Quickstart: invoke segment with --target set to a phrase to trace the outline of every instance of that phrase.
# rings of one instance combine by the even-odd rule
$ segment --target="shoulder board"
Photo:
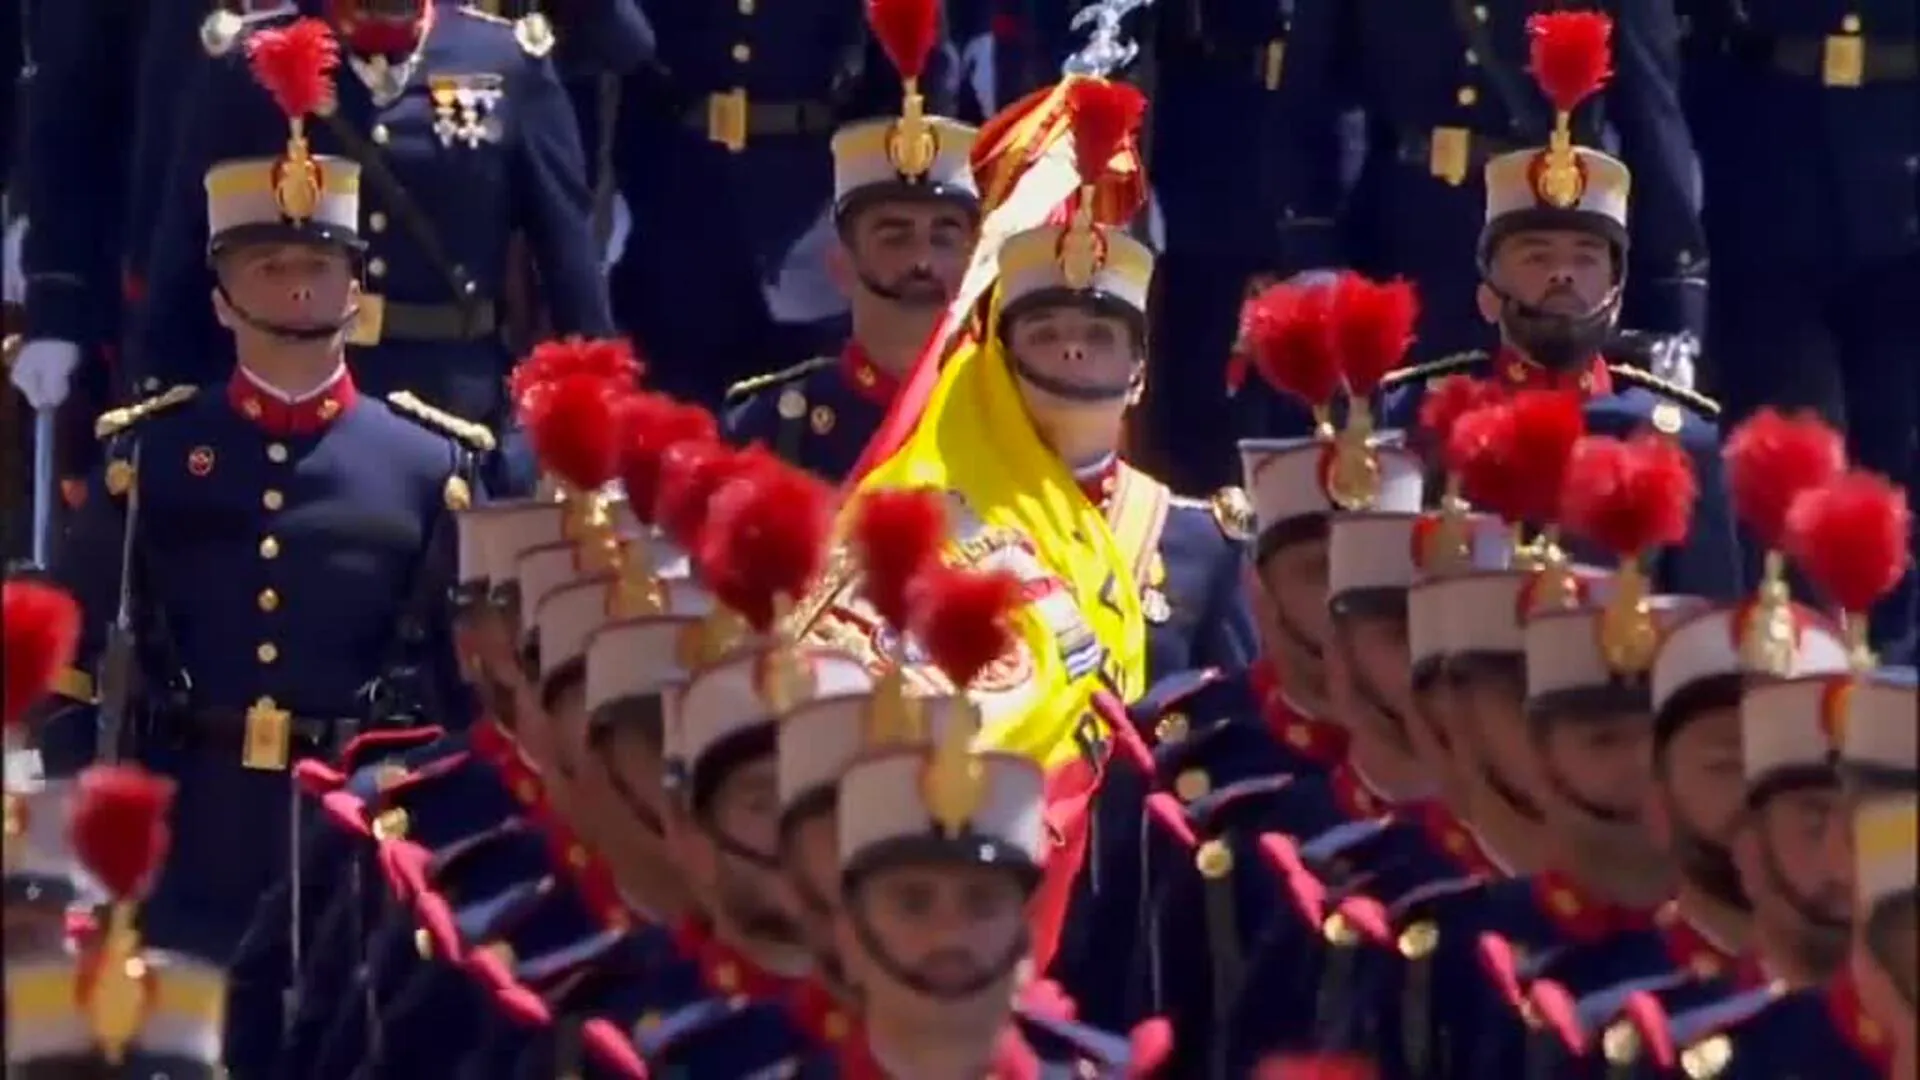
[[[388,395],[386,399],[395,409],[426,426],[455,439],[475,451],[484,453],[492,451],[496,445],[493,434],[483,425],[462,419],[425,402],[410,391],[398,391]]]
[[[748,378],[735,383],[727,388],[724,397],[724,404],[733,404],[744,398],[757,393],[769,387],[803,377],[817,370],[838,362],[838,357],[823,356],[813,358],[781,370]]]
[[[650,1061],[696,1036],[711,1031],[741,1013],[746,1008],[741,999],[711,997],[679,1008],[633,1034],[633,1044],[641,1057]]]
[[[1637,994],[1659,994],[1693,983],[1691,972],[1682,969],[1649,976],[1634,978],[1578,998],[1575,1004],[1576,1014],[1585,1030],[1599,1030],[1614,1022],[1626,1009],[1630,999]]]
[[[476,903],[458,908],[453,914],[454,930],[459,940],[471,944],[496,941],[509,935],[555,889],[555,879],[550,876],[514,884]],[[510,958],[508,962],[510,967],[515,961]]]
[[[222,7],[211,12],[202,22],[199,29],[200,42],[205,53],[213,58],[228,54],[242,35],[248,30],[265,21],[296,13],[296,8],[291,2],[277,7],[240,14]]]
[[[1778,985],[1768,985],[1674,1017],[1669,1027],[1673,1045],[1678,1048],[1685,1075],[1700,1080],[1710,1080],[1724,1072],[1733,1055],[1733,1042],[1727,1032],[1753,1018],[1781,999],[1784,993]]]
[[[1689,407],[1709,419],[1717,419],[1721,410],[1719,404],[1711,398],[1691,389],[1661,378],[1639,368],[1622,365],[1608,365],[1609,374],[1615,379],[1645,388]]]
[[[1485,879],[1477,876],[1461,876],[1430,881],[1405,892],[1398,897],[1389,908],[1389,917],[1396,923],[1424,909],[1430,902],[1480,890],[1486,883]]]
[[[100,439],[109,439],[148,418],[187,402],[197,396],[197,388],[191,385],[179,385],[162,393],[130,405],[109,410],[101,415],[95,422],[95,436]]]
[[[1214,835],[1227,831],[1235,825],[1234,812],[1260,807],[1262,799],[1276,795],[1292,786],[1296,779],[1290,775],[1278,775],[1256,777],[1231,783],[1191,802],[1187,808],[1188,821],[1204,833]]]
[[[1381,389],[1388,389],[1398,386],[1462,372],[1487,360],[1489,356],[1482,350],[1466,350],[1429,362],[1391,371],[1382,378],[1380,385]]]
[[[604,960],[621,944],[627,932],[609,929],[599,931],[585,938],[521,961],[514,969],[515,979],[524,985],[538,987],[547,985],[590,964]]]
[[[1252,539],[1256,530],[1256,518],[1247,492],[1239,486],[1229,485],[1219,489],[1206,500],[1206,505],[1223,533],[1228,539],[1238,542],[1244,542]],[[1189,501],[1177,498],[1176,503]]]

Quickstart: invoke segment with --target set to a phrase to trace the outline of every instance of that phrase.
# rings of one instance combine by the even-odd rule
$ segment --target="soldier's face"
[[[1829,854],[1839,842],[1834,834],[1852,829],[1837,789],[1820,787],[1783,791],[1767,799],[1736,831],[1734,849],[1744,888],[1753,901],[1756,921],[1771,931],[1766,937],[1794,950],[1801,965],[1824,976],[1837,970],[1851,941],[1853,894],[1851,865],[1834,865]]]
[[[977,236],[977,223],[972,213],[936,200],[878,203],[858,212],[843,230],[841,254],[833,268],[843,285],[909,310],[938,313],[953,298],[965,273]]]
[[[845,985],[846,973],[835,943],[835,921],[840,910],[837,812],[828,811],[806,815],[793,825],[784,850],[786,875],[794,898],[793,906],[819,972],[833,985]]]
[[[1494,284],[1508,296],[1553,315],[1578,316],[1592,312],[1607,300],[1616,279],[1611,249],[1604,239],[1580,231],[1544,231],[1519,232],[1503,241],[1495,251],[1491,269]]]
[[[799,945],[801,935],[794,916],[783,901],[788,893],[780,876],[778,840],[778,797],[776,765],[769,757],[738,766],[717,788],[701,820],[694,823],[688,845],[690,871],[703,878],[704,889],[716,910],[749,937],[778,945]]]
[[[1031,411],[1042,417],[1085,411],[1100,411],[1120,415],[1142,384],[1144,354],[1133,326],[1125,319],[1070,303],[1039,308],[1011,321],[1005,334],[1023,398]]]
[[[1413,710],[1410,655],[1408,651],[1406,622],[1403,618],[1347,615],[1333,620],[1338,646],[1328,665],[1333,678],[1333,695],[1341,717],[1368,728],[1374,737],[1405,753],[1413,753],[1408,720]]]
[[[1669,860],[1641,819],[1653,780],[1652,717],[1646,713],[1546,717],[1536,721],[1535,736],[1547,784],[1543,807],[1557,837],[1563,837],[1596,867],[1614,870],[1636,882],[1662,881]]]
[[[848,899],[850,910],[840,921],[839,943],[854,982],[872,999],[882,994],[893,1009],[910,1008],[933,1024],[977,1027],[985,1017],[1007,1008],[1020,969],[996,970],[1024,946],[1026,931],[1026,893],[1005,869],[989,866],[923,866],[901,865],[874,872]],[[919,987],[903,983],[870,955],[849,923],[852,918],[864,919],[874,945],[886,954],[890,965],[908,974]]]
[[[1541,790],[1545,786],[1540,757],[1533,747],[1529,723],[1524,714],[1523,688],[1517,680],[1503,673],[1488,671],[1463,671],[1450,675],[1463,708],[1458,741],[1466,760],[1471,762],[1471,777],[1476,786],[1488,788],[1507,811],[1534,825],[1544,821]]]
[[[359,302],[360,287],[348,254],[334,248],[300,244],[247,246],[221,256],[216,267],[221,288],[212,297],[219,322],[242,341],[272,342],[282,347],[301,344],[320,350],[335,348]],[[301,342],[284,336],[288,333],[312,336]]]
[[[1262,589],[1256,599],[1266,606],[1262,612],[1267,644],[1282,664],[1286,674],[1307,682],[1306,687],[1289,686],[1289,691],[1325,700],[1325,678],[1321,658],[1331,634],[1331,617],[1328,607],[1328,542],[1321,540],[1289,544],[1274,551],[1257,568]]]

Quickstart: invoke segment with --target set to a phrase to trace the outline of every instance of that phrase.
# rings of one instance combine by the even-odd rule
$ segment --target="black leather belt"
[[[1490,159],[1522,147],[1518,142],[1463,128],[1445,126],[1400,133],[1396,149],[1396,158],[1401,164],[1426,171],[1437,178],[1458,184],[1477,178]]]
[[[262,713],[256,709],[195,709],[158,718],[156,736],[201,753],[230,758],[244,764],[258,754],[263,733]],[[268,723],[284,731],[285,765],[306,758],[332,758],[362,730],[362,721],[352,717],[326,718],[281,710]],[[269,759],[252,767],[274,769],[274,763]]]
[[[1872,38],[1854,35],[1833,35],[1825,38],[1760,38],[1757,46],[1775,68],[1791,75],[1836,87],[1891,82],[1911,82],[1920,77],[1920,38]]]
[[[362,295],[362,311],[349,337],[349,343],[367,348],[384,341],[445,342],[477,341],[495,336],[499,326],[497,307],[492,301],[477,301],[465,307],[454,304],[418,304],[388,300],[381,294]]]
[[[837,111],[824,101],[756,101],[743,89],[707,94],[687,107],[681,118],[687,127],[705,133],[710,140],[735,150],[742,149],[753,137],[766,137],[829,134],[838,127]]]

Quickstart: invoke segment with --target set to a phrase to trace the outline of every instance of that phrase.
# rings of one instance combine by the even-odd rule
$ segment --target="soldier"
[[[660,42],[658,59],[625,80],[612,165],[637,229],[611,274],[616,321],[642,342],[652,362],[653,386],[694,403],[716,406],[726,387],[754,374],[837,352],[846,339],[844,296],[836,295],[819,260],[831,241],[834,184],[826,144],[839,126],[857,118],[890,115],[902,92],[898,75],[861,23],[860,5],[836,2],[828,14],[767,4],[678,13],[649,11]],[[930,115],[950,115],[952,66],[937,50],[918,86]]]
[[[1649,425],[1680,440],[1692,455],[1700,496],[1686,547],[1664,554],[1656,582],[1663,591],[1720,598],[1736,595],[1741,583],[1731,518],[1717,456],[1716,406],[1710,400],[1630,367],[1608,364],[1600,351],[1619,317],[1629,262],[1627,195],[1630,176],[1626,164],[1591,147],[1574,145],[1566,117],[1571,105],[1560,111],[1553,146],[1491,155],[1485,162],[1486,214],[1477,247],[1481,276],[1476,297],[1478,315],[1501,332],[1500,348],[1409,367],[1384,379],[1386,424],[1409,427],[1433,379],[1456,373],[1492,378],[1516,388],[1560,387],[1585,399],[1588,429],[1597,434],[1625,435]],[[1605,17],[1583,13],[1542,15],[1535,41],[1582,40]],[[1670,277],[1671,250],[1661,255],[1642,244],[1630,252],[1644,284],[1651,273]],[[1653,211],[1635,214],[1636,227],[1662,220],[1658,201]],[[1423,277],[1431,311],[1438,295]],[[1499,68],[1488,55],[1489,81]],[[1696,244],[1681,243],[1681,251],[1698,252]],[[1680,295],[1693,287],[1675,283]]]
[[[258,899],[286,868],[288,765],[302,757],[333,754],[363,726],[390,726],[399,718],[432,714],[463,725],[468,715],[441,601],[450,585],[453,539],[449,512],[473,500],[473,456],[493,446],[486,431],[400,394],[387,403],[363,397],[344,363],[344,335],[361,298],[351,267],[358,247],[357,170],[351,161],[313,156],[297,137],[281,156],[221,163],[207,178],[211,260],[221,279],[214,305],[234,328],[241,359],[222,392],[183,386],[100,419],[108,462],[61,558],[59,577],[74,584],[89,615],[84,667],[100,664],[101,691],[78,669],[64,688],[75,707],[49,721],[46,754],[50,771],[67,774],[102,750],[136,756],[181,783],[177,843],[145,919],[153,940],[226,957]],[[209,515],[226,515],[221,530],[204,532]],[[377,534],[342,523],[383,521]],[[235,652],[235,634],[251,640],[242,660]],[[351,574],[336,560],[355,550]],[[312,105],[289,96],[290,110]]]
[[[168,834],[167,819],[173,788],[169,782],[133,766],[93,766],[79,776],[67,825],[78,866],[101,884],[110,902],[108,921],[74,947],[8,956],[6,975],[6,1057],[9,1074],[57,1077],[159,1075],[199,1078],[223,1075],[219,1058],[225,989],[220,969],[195,958],[148,947],[134,924],[140,903],[160,871]]]
[[[833,137],[835,244],[828,253],[829,265],[851,304],[853,334],[838,357],[819,357],[779,372],[739,382],[727,390],[728,434],[737,442],[761,441],[792,462],[837,482],[850,472],[961,282],[978,235],[980,204],[969,161],[975,130],[939,116],[927,116],[918,83],[932,39],[898,40],[902,16],[929,30],[938,24],[938,0],[897,0],[870,6],[869,17],[907,84],[907,96],[899,118],[862,120],[841,128]]]
[[[1920,387],[1915,382],[1916,311],[1905,299],[1915,293],[1914,254],[1920,251],[1920,143],[1911,11],[1899,4],[1861,3],[1806,5],[1708,0],[1678,4],[1688,30],[1679,47],[1685,65],[1686,105],[1697,139],[1708,243],[1715,265],[1707,319],[1714,380],[1732,419],[1742,419],[1764,406],[1817,409],[1845,432],[1855,461],[1888,476],[1911,476]],[[1875,643],[1893,663],[1913,662],[1917,593],[1911,572],[1875,614]],[[1780,146],[1824,145],[1833,170],[1782,172],[1777,183],[1754,184],[1746,178],[1774,173]]]
[[[242,83],[240,56],[272,56],[288,42],[343,53],[351,76],[323,82],[333,106],[307,126],[304,137],[359,167],[370,195],[365,215],[365,294],[349,330],[356,376],[381,390],[408,389],[434,405],[499,426],[508,418],[501,382],[508,368],[499,307],[511,232],[526,233],[553,328],[557,333],[603,335],[612,328],[589,225],[589,194],[577,125],[547,55],[553,39],[543,20],[506,21],[471,8],[399,0],[405,7],[338,4],[328,9],[328,23],[276,15],[253,20],[226,53],[200,62],[182,107],[189,120],[168,183],[183,195],[212,162],[256,152],[266,136],[263,95]],[[146,333],[147,377],[205,383],[222,353],[196,299],[209,282],[200,248],[204,225],[188,206],[175,203],[158,223],[150,276],[155,288]]]

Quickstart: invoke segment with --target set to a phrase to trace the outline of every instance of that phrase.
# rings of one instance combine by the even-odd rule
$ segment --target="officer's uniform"
[[[500,336],[510,234],[524,233],[536,265],[546,311],[555,332],[603,336],[612,330],[590,226],[590,194],[578,126],[546,53],[553,38],[474,9],[433,4],[422,8],[421,43],[414,57],[363,58],[343,39],[337,111],[307,124],[314,146],[361,162],[366,206],[358,225],[365,240],[365,295],[350,337],[350,359],[361,382],[380,391],[407,389],[443,408],[494,424],[504,419],[503,379],[511,363]],[[213,285],[204,248],[204,224],[186,196],[213,162],[259,152],[277,126],[267,95],[251,82],[245,59],[251,40],[291,25],[287,13],[254,19],[228,50],[199,62],[183,107],[182,141],[168,179],[172,196],[156,227],[144,378],[207,384],[224,371],[230,351],[216,333],[205,298]]]
[[[238,368],[223,387],[182,387],[100,418],[108,458],[59,563],[58,577],[71,583],[88,614],[88,639],[63,691],[81,706],[50,722],[43,751],[54,774],[70,773],[106,740],[180,782],[172,858],[146,917],[153,940],[226,957],[257,903],[287,869],[288,767],[301,757],[333,754],[361,728],[427,714],[463,726],[469,709],[452,651],[443,601],[453,577],[452,511],[471,503],[475,454],[493,445],[486,431],[400,394],[389,403],[364,397],[344,366],[329,383],[300,401],[285,401]],[[290,143],[287,157],[222,163],[209,181],[208,211],[215,247],[259,237],[353,242],[359,217],[355,169],[349,161],[318,159],[322,182],[311,205],[294,204],[272,178],[301,164],[302,147]],[[99,695],[87,672],[100,664]]]
[[[1412,430],[1429,383],[1452,374],[1493,379],[1517,389],[1556,388],[1584,398],[1588,433],[1623,437],[1649,427],[1680,442],[1689,452],[1699,493],[1686,546],[1661,553],[1656,580],[1662,591],[1719,598],[1735,595],[1742,584],[1731,511],[1718,452],[1717,406],[1709,399],[1631,367],[1609,364],[1599,355],[1572,371],[1553,373],[1506,347],[1490,352],[1472,350],[1391,373],[1382,381],[1384,424]],[[1479,244],[1489,250],[1510,230],[1559,227],[1598,233],[1626,251],[1630,219],[1633,231],[1629,285],[1662,275],[1678,300],[1697,289],[1675,277],[1673,249],[1659,250],[1642,229],[1668,229],[1676,209],[1665,171],[1633,178],[1625,163],[1588,146],[1570,146],[1565,162],[1552,150],[1523,149],[1475,158],[1484,163],[1485,225]],[[1435,294],[1436,283],[1417,273],[1423,292],[1422,310],[1473,310],[1471,296],[1454,303]],[[1576,191],[1562,195],[1546,179],[1571,166],[1583,177]],[[1473,233],[1454,236],[1449,250],[1457,253],[1476,249]],[[1622,31],[1630,35],[1653,32],[1654,26],[1627,24]],[[1627,193],[1636,179],[1638,200],[1629,220]],[[1638,49],[1628,46],[1619,51],[1617,62],[1626,65]],[[1501,86],[1497,64],[1485,67],[1488,82]],[[1680,251],[1698,253],[1698,243],[1680,240]],[[1416,177],[1421,184],[1448,190],[1429,177]],[[1418,198],[1400,202],[1405,207],[1425,206]],[[1449,271],[1446,280],[1471,281]],[[1429,210],[1417,210],[1420,220],[1432,216]]]
[[[936,699],[929,703],[941,719],[934,730],[914,733],[871,729],[868,749],[839,779],[840,860],[849,916],[865,919],[858,894],[872,874],[897,865],[984,865],[999,867],[1029,889],[1037,885],[1048,843],[1044,821],[1044,773],[1037,764],[1018,756],[969,750],[969,733],[980,723],[975,708],[961,699]],[[1131,1046],[1128,1040],[1009,1001],[1007,1026],[996,1040],[990,1075],[999,1080],[1055,1075],[1115,1076],[1152,1074],[1166,1051],[1162,1044]],[[799,1072],[801,1076],[895,1077],[869,1039],[846,1039],[817,1053]],[[1023,957],[1012,955],[997,959],[1003,974]],[[863,942],[884,940],[862,933]]]
[[[636,230],[610,277],[617,322],[643,343],[651,360],[649,384],[690,401],[714,407],[727,386],[759,373],[834,352],[846,338],[845,301],[833,292],[818,262],[834,188],[825,143],[840,125],[854,118],[890,115],[900,98],[900,82],[863,25],[860,5],[836,2],[823,9],[765,5],[648,9],[659,43],[658,59],[627,79],[615,125],[614,168]],[[940,50],[920,83],[929,114],[949,115],[951,67]]]
[[[1920,291],[1920,66],[1914,58],[1920,19],[1906,3],[1690,0],[1679,6],[1689,28],[1681,49],[1686,65],[1686,103],[1699,152],[1709,245],[1714,263],[1709,324],[1714,385],[1736,421],[1765,405],[1816,408],[1836,420],[1843,414],[1850,452],[1859,465],[1889,476],[1912,476],[1920,405],[1920,313],[1908,299]],[[1876,645],[1898,661],[1910,662],[1916,623],[1914,574],[1876,613]],[[1795,147],[1820,146],[1829,169],[1794,169]]]
[[[732,385],[725,396],[727,436],[739,443],[762,442],[788,461],[835,482],[846,478],[874,433],[896,393],[900,376],[878,368],[858,341],[849,339],[838,358],[820,357]],[[977,132],[973,128],[939,116],[919,116],[916,101],[899,116],[859,120],[838,130],[832,139],[834,224],[845,231],[860,212],[886,202],[948,201],[978,217],[980,199],[969,160]],[[913,125],[933,138],[931,156],[922,154]]]

